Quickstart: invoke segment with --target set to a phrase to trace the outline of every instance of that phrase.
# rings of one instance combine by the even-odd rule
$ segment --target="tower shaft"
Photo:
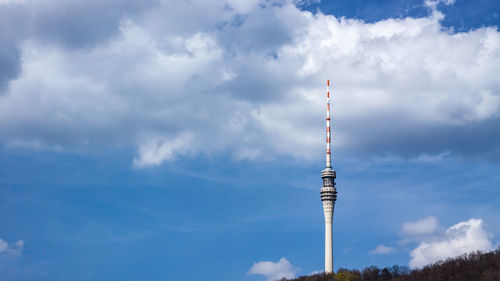
[[[330,104],[329,79],[327,82],[327,102],[326,133],[326,166],[321,175],[323,182],[323,186],[320,193],[323,206],[325,222],[325,272],[328,273],[333,272],[333,221],[334,208],[337,195],[335,184],[336,172],[332,169],[331,156],[331,149],[330,145],[331,141],[330,120]]]
[[[332,221],[330,220],[329,222],[325,221],[325,272],[328,273],[333,272],[333,246],[332,225]],[[327,216],[326,211],[325,212],[325,216]]]

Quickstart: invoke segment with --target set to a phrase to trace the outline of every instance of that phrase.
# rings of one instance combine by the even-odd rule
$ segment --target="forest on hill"
[[[375,266],[371,266],[366,268],[361,271],[355,269],[351,270],[343,268],[339,269],[337,273],[323,274],[325,273],[308,276],[302,276],[295,279],[283,279],[280,281],[500,281],[500,248],[494,251],[484,253],[480,252],[469,253],[455,258],[451,258],[424,267],[420,269],[411,270],[405,266],[394,266],[381,269]]]

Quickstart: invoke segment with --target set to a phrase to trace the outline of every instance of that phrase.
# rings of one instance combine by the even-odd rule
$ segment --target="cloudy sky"
[[[500,18],[500,6],[496,0],[467,1],[463,0],[334,1],[294,0],[154,0],[134,1],[112,0],[0,0],[0,276],[5,280],[200,280],[266,280],[307,274],[323,270],[323,215],[319,192],[324,159],[325,80],[333,81],[333,156],[339,194],[334,217],[334,267],[390,266],[397,264],[415,268],[472,250],[492,250],[500,245]]]

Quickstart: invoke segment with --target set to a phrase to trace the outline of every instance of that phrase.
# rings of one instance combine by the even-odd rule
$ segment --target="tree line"
[[[341,268],[335,273],[324,274],[325,273],[308,276],[302,276],[295,279],[282,279],[279,281],[500,281],[500,247],[496,251],[486,252],[487,253],[476,252],[465,254],[458,257],[446,259],[419,269],[410,270],[408,267],[395,265],[391,267],[386,267],[381,269],[376,266],[367,267],[361,271],[354,269]]]

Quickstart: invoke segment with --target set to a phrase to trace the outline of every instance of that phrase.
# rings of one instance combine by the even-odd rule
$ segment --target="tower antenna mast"
[[[327,80],[327,107],[326,128],[326,169],[332,169],[331,158],[331,140],[330,119],[330,92],[329,88],[330,84],[329,85],[329,80]]]

